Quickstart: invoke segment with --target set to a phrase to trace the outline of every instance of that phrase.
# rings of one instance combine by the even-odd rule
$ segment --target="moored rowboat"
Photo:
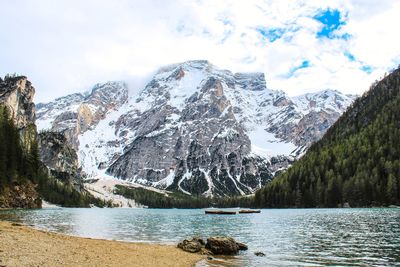
[[[205,214],[213,214],[228,215],[233,215],[238,213],[235,211],[231,211],[215,210],[207,210],[206,209]]]
[[[240,210],[239,213],[240,214],[255,213],[261,213],[261,210]]]

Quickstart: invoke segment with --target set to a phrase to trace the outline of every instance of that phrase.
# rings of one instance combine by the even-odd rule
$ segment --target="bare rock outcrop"
[[[25,76],[6,76],[4,80],[0,81],[0,103],[6,106],[10,112],[15,124],[19,131],[22,143],[26,149],[30,149],[32,142],[36,139],[35,110],[35,105],[33,102],[33,98],[35,94],[35,90],[30,81],[29,82]]]
[[[75,188],[79,191],[83,188],[82,181],[82,177],[81,170],[79,166],[78,157],[76,151],[72,147],[67,141],[65,137],[62,133],[53,132],[49,131],[44,131],[38,134],[38,139],[39,153],[41,161],[47,166],[51,175],[64,182],[73,184]]]

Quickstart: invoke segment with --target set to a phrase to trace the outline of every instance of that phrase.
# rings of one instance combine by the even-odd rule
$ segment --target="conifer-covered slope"
[[[397,69],[380,81],[372,85],[369,91],[355,101],[352,105],[327,132],[321,140],[312,145],[303,157],[284,173],[277,177],[265,187],[256,193],[256,201],[259,206],[272,207],[336,207],[345,205],[356,206],[400,205],[400,69]]]

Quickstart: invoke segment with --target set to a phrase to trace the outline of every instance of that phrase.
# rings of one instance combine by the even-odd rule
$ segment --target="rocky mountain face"
[[[36,139],[35,112],[35,106],[33,102],[33,98],[35,93],[35,90],[30,81],[29,82],[25,76],[8,76],[4,80],[0,79],[0,103],[6,106],[10,112],[15,124],[19,131],[22,142],[25,148],[29,150],[31,146],[31,142]]]
[[[70,144],[62,133],[47,131],[43,131],[38,134],[38,141],[39,153],[41,161],[46,165],[49,170],[51,175],[64,182],[71,182],[79,192],[83,187],[81,174],[81,170],[79,167],[78,157],[76,151]]]
[[[294,97],[287,96],[284,92],[268,89],[263,73],[234,73],[216,68],[207,61],[190,61],[161,68],[143,88],[130,88],[123,82],[111,82],[96,85],[91,92],[84,94],[75,94],[60,98],[50,103],[37,105],[37,122],[39,129],[48,129],[62,133],[73,147],[77,149],[80,166],[88,177],[97,178],[111,176],[148,186],[191,194],[214,195],[218,196],[248,194],[252,193],[270,180],[278,172],[284,169],[306,150],[312,142],[317,141],[353,100],[354,96],[347,96],[331,90]]]

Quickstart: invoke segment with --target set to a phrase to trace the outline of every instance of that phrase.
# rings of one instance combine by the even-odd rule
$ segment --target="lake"
[[[205,215],[203,209],[83,209],[64,208],[60,209],[25,210],[0,210],[0,219],[22,222],[39,228],[71,235],[107,239],[175,244],[182,239],[197,235],[205,238],[210,236],[225,235],[234,237],[237,241],[246,243],[250,250],[242,252],[237,256],[202,264],[209,266],[312,266],[331,265],[350,266],[359,265],[400,266],[400,209],[386,209],[382,208],[372,209],[265,209],[259,214],[217,215]],[[265,257],[258,257],[253,254],[257,251],[265,252]]]

